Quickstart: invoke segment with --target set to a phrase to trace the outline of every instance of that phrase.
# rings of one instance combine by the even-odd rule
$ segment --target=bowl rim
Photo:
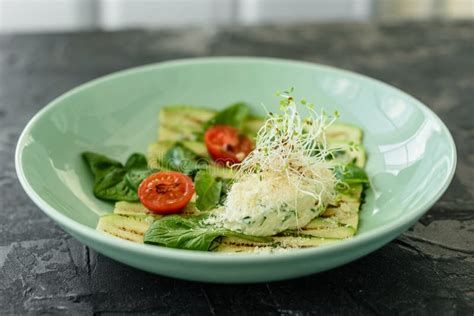
[[[115,248],[134,254],[172,259],[186,260],[198,263],[226,263],[235,264],[290,260],[312,256],[322,256],[336,253],[366,244],[372,240],[386,238],[401,228],[407,228],[419,219],[422,215],[428,211],[447,189],[454,176],[457,162],[456,146],[452,136],[445,124],[434,112],[420,101],[412,96],[393,86],[376,79],[354,72],[334,67],[310,62],[276,58],[260,57],[197,57],[153,63],[114,72],[86,82],[64,93],[51,101],[33,116],[27,124],[19,137],[15,152],[15,169],[22,187],[33,202],[48,216],[68,231],[108,247]],[[32,128],[46,113],[61,105],[62,100],[102,82],[146,71],[198,64],[229,63],[243,63],[260,63],[295,66],[304,68],[323,69],[348,77],[364,80],[401,94],[408,98],[413,104],[438,123],[448,138],[448,142],[451,149],[451,168],[440,189],[425,202],[407,215],[398,217],[394,221],[376,228],[361,235],[357,235],[340,243],[331,244],[323,247],[318,247],[299,249],[284,252],[266,253],[219,253],[168,248],[154,245],[140,244],[106,235],[74,220],[61,213],[38,195],[28,181],[23,169],[22,162],[23,149]]]

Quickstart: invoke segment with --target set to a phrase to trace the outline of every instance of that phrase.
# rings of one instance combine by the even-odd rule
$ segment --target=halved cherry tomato
[[[239,134],[239,129],[225,125],[214,125],[206,130],[204,137],[207,149],[213,160],[220,164],[224,165],[228,163],[232,164],[241,162],[252,150],[253,145],[251,140],[247,137]]]
[[[166,171],[163,171],[152,174],[143,180],[138,189],[138,194],[142,204],[153,213],[166,214],[176,213],[183,209],[191,199],[195,191],[191,178],[179,172]]]

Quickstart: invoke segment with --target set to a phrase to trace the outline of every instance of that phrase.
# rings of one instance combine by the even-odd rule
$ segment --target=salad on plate
[[[339,242],[352,237],[358,232],[359,214],[365,190],[369,185],[369,179],[364,169],[366,157],[362,142],[362,130],[358,127],[338,121],[338,113],[329,114],[304,100],[294,100],[292,89],[279,94],[280,110],[276,113],[268,112],[265,118],[254,116],[246,103],[235,103],[220,111],[188,106],[175,106],[163,107],[159,114],[158,140],[149,146],[147,155],[133,152],[124,163],[94,152],[83,152],[82,156],[93,177],[93,193],[98,198],[116,203],[113,213],[101,216],[96,229],[113,236],[135,242],[181,249],[222,252],[271,252],[318,246]]]

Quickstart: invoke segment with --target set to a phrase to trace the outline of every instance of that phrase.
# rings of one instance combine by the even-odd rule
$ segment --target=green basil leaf
[[[209,230],[199,224],[200,218],[185,218],[175,215],[171,215],[154,222],[144,234],[144,243],[157,244],[162,246],[174,248],[198,250],[203,251],[207,251],[215,238],[219,237],[219,233],[217,231]]]
[[[216,125],[228,125],[237,128],[241,129],[248,116],[249,116],[250,108],[246,103],[241,102],[233,104],[226,108],[216,114],[216,116],[211,119],[204,124],[204,131],[211,126]]]
[[[139,200],[137,193],[137,189],[142,180],[152,172],[147,169],[146,159],[144,155],[135,153],[130,156],[127,161],[126,166],[124,166],[119,162],[99,154],[90,152],[86,152],[81,155],[89,167],[94,177],[93,193],[97,198],[114,201],[125,201],[134,202]]]
[[[221,180],[222,184],[221,195],[219,200],[219,204],[223,205],[227,196],[227,195],[230,190],[233,183],[233,180],[231,179],[226,179],[222,178]]]
[[[196,207],[201,211],[207,211],[212,209],[216,207],[219,203],[221,198],[222,186],[222,182],[215,177],[211,175],[206,171],[202,170],[197,173],[194,179],[196,193],[197,197],[196,202]]]
[[[167,151],[159,163],[165,168],[169,169],[183,173],[187,175],[194,176],[196,172],[208,165],[208,161],[202,157],[199,156],[191,150],[180,143],[177,143]]]
[[[138,188],[142,181],[150,175],[159,171],[158,169],[132,169],[127,172],[125,176],[125,181],[128,186],[134,191],[138,191]]]
[[[105,173],[101,176],[95,178],[93,189],[93,192],[96,197],[106,200],[119,201],[138,201],[138,197],[136,191],[131,189],[126,183],[124,179],[127,172],[124,168],[114,168]]]
[[[146,169],[147,167],[147,162],[146,158],[143,154],[137,153],[133,153],[127,160],[125,166],[125,167],[127,170],[136,169]]]
[[[342,182],[349,185],[352,184],[369,184],[369,179],[364,169],[360,168],[353,164],[348,164],[346,165],[338,165],[333,168],[333,172],[336,178]]]
[[[122,201],[135,202],[140,201],[136,191],[129,186],[123,178],[121,181],[113,185],[108,187],[104,187],[103,185],[96,186],[94,185],[93,191],[95,196],[101,199],[113,201]]]
[[[91,152],[83,152],[82,156],[84,160],[89,167],[91,171],[94,176],[100,176],[114,168],[121,168],[123,167],[121,163],[117,161],[110,159],[103,155]]]
[[[152,223],[144,235],[144,243],[157,245],[174,248],[203,251],[208,251],[216,238],[225,236],[232,237],[237,237],[259,242],[267,242],[272,240],[266,237],[260,237],[250,236],[238,233],[225,229],[203,224],[203,220],[208,216],[208,214],[186,217],[175,215],[166,216]]]

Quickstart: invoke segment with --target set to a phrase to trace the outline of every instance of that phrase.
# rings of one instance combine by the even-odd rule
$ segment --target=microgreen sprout
[[[329,149],[325,135],[325,131],[339,116],[336,111],[332,117],[322,110],[318,112],[313,104],[301,99],[299,106],[292,95],[294,88],[279,94],[281,114],[272,113],[257,134],[255,148],[236,168],[236,182],[250,174],[277,174],[286,176],[289,184],[293,186],[300,192],[312,196],[316,201],[316,207],[324,207],[335,198],[335,189],[337,182],[331,170],[331,161],[326,160],[328,156],[332,156],[335,149]],[[298,107],[306,108],[308,114],[307,118],[302,118]]]

